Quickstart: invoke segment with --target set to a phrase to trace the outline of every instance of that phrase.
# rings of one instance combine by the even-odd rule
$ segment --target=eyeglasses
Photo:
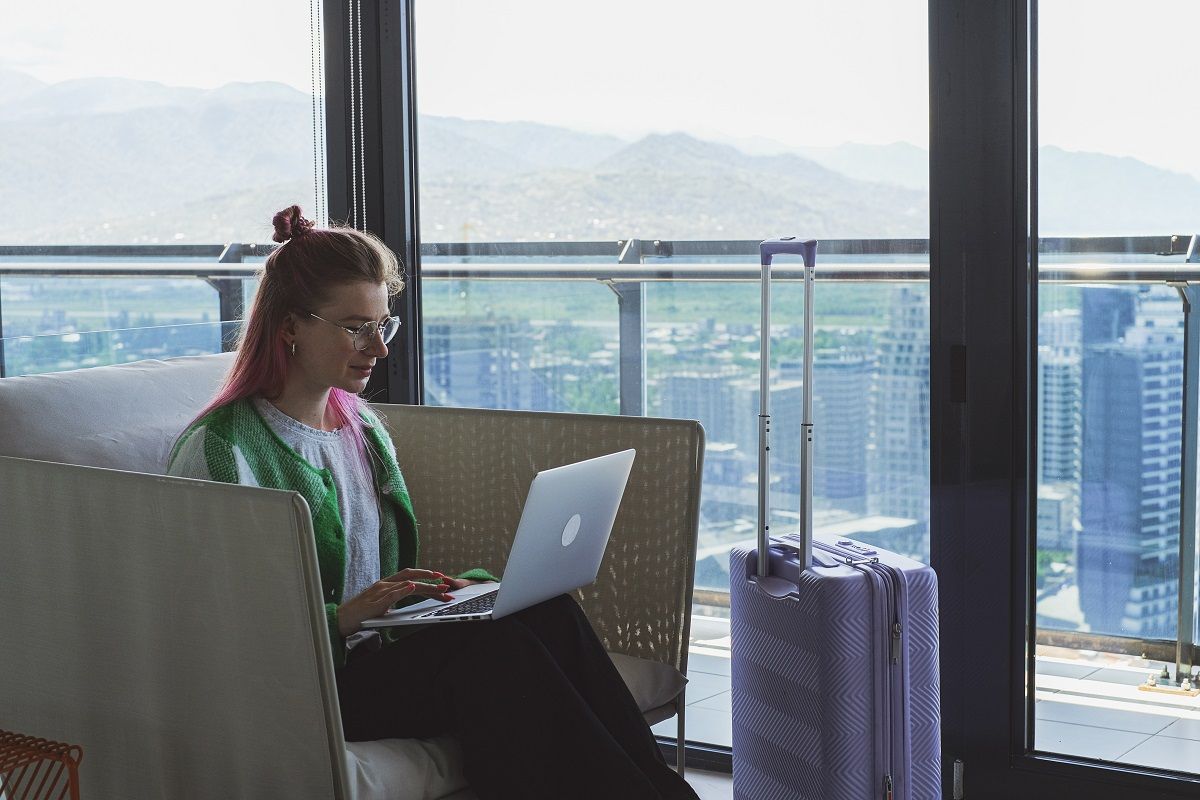
[[[393,339],[401,324],[400,318],[394,316],[387,317],[382,324],[377,321],[369,321],[357,328],[350,328],[330,321],[310,312],[306,312],[310,316],[321,321],[342,329],[353,336],[353,343],[356,350],[363,351],[370,347],[373,337],[378,333],[385,345]]]

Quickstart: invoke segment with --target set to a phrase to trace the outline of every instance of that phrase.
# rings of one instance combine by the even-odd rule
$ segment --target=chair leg
[[[686,753],[685,742],[685,711],[686,705],[685,692],[681,692],[678,700],[677,727],[677,771],[680,776],[684,776],[685,772],[685,757]]]

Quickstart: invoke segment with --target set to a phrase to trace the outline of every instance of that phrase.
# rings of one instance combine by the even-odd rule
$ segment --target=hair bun
[[[303,235],[314,227],[314,222],[303,217],[301,208],[297,205],[293,205],[275,214],[272,220],[274,231],[272,240],[278,243],[283,243],[289,240]]]

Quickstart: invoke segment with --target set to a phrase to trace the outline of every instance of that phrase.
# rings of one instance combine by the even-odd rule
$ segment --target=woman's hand
[[[492,583],[496,581],[489,581],[455,578],[436,571],[429,571],[413,569],[402,570],[386,580],[436,580],[448,585],[450,591],[460,590],[473,584],[486,583]],[[454,599],[447,595],[444,599]]]
[[[454,587],[450,579],[440,573],[423,570],[405,569],[373,584],[361,593],[338,607],[337,614],[339,632],[342,637],[347,637],[360,630],[364,620],[379,616],[397,602],[411,595],[423,596],[444,601],[454,599],[447,592]]]
[[[460,590],[470,585],[482,582],[466,579],[455,578],[447,576],[444,581],[449,584],[451,591]]]
[[[462,589],[473,584],[492,583],[496,583],[494,581],[463,579],[445,576],[443,581],[450,585],[451,591]]]
[[[430,582],[444,586],[442,592],[458,590],[477,582],[450,577],[441,572],[417,569],[404,569],[383,580],[390,581],[419,581]],[[434,593],[428,596],[445,601],[454,599],[450,594],[439,595]],[[417,583],[418,594],[424,588],[426,584]]]

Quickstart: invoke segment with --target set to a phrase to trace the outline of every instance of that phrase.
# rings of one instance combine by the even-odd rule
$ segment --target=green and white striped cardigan
[[[333,479],[328,469],[317,469],[277,436],[247,398],[216,409],[189,427],[174,445],[168,467],[168,474],[186,440],[202,433],[204,457],[210,479],[228,483],[247,483],[244,471],[248,468],[254,483],[261,487],[296,491],[305,499],[311,512],[327,623],[335,666],[343,665],[347,653],[337,625],[337,609],[343,600],[346,553],[346,540]],[[418,524],[400,469],[379,425],[364,416],[365,433],[372,455],[375,483],[380,495],[380,576],[389,576],[401,569],[417,567],[419,547]],[[477,580],[499,580],[483,569],[473,569],[456,577]]]

